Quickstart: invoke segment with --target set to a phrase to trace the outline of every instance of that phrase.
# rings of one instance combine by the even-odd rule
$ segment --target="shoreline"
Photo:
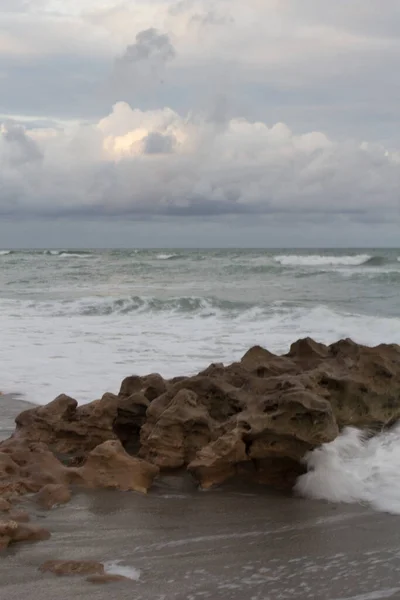
[[[223,489],[203,493],[183,491],[170,481],[156,487],[145,497],[139,494],[100,490],[78,492],[66,506],[47,512],[36,509],[35,517],[52,531],[52,538],[39,544],[19,546],[0,560],[0,590],[9,600],[18,600],[27,594],[35,600],[51,600],[56,597],[71,600],[81,595],[87,600],[106,600],[112,591],[120,600],[131,600],[132,595],[139,600],[185,600],[201,598],[220,600],[242,600],[247,597],[293,600],[359,600],[363,598],[398,598],[400,590],[397,574],[400,567],[398,552],[399,519],[359,506],[335,505],[285,496],[261,488]],[[112,587],[94,586],[80,577],[57,577],[40,574],[39,566],[53,558],[64,560],[88,560],[106,563],[120,561],[119,565],[140,572],[139,580],[115,582]],[[23,506],[29,508],[31,500],[25,500]]]
[[[1,526],[13,532],[3,542],[0,564],[0,588],[13,600],[30,593],[35,600],[49,600],[60,592],[66,600],[82,593],[89,600],[103,600],[108,594],[83,576],[59,577],[38,570],[49,561],[93,561],[120,574],[107,580],[122,600],[136,594],[137,600],[197,600],[202,598],[232,600],[278,598],[285,600],[358,600],[366,598],[397,598],[400,591],[395,575],[400,567],[398,518],[359,504],[336,504],[301,498],[288,492],[306,469],[302,461],[306,453],[336,440],[346,422],[366,428],[389,423],[388,416],[398,419],[399,403],[389,402],[400,383],[400,346],[367,348],[345,339],[326,347],[308,338],[293,343],[289,353],[279,357],[260,347],[252,347],[239,362],[229,365],[213,364],[194,377],[180,377],[167,380],[156,374],[124,378],[118,395],[108,394],[80,408],[74,399],[62,395],[47,405],[38,407],[11,395],[0,396],[0,432],[3,437],[13,431],[12,419],[17,418],[14,435],[0,443],[2,499],[13,505],[5,508]],[[29,539],[39,541],[37,545],[19,543]]]

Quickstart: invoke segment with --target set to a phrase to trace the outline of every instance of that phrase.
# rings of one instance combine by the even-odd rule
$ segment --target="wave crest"
[[[294,267],[298,266],[303,267],[338,266],[358,266],[366,264],[375,258],[367,254],[360,254],[356,255],[331,256],[323,255],[283,255],[275,256],[274,260],[283,266],[287,266]]]
[[[44,249],[43,254],[47,256],[57,256],[63,258],[85,258],[93,256],[90,252],[86,251],[82,251],[76,250],[77,251],[63,250],[45,250]]]
[[[196,314],[200,316],[211,316],[221,312],[227,312],[239,314],[254,307],[252,304],[243,302],[233,302],[216,298],[188,297],[177,297],[162,299],[151,297],[132,296],[119,298],[86,298],[77,300],[58,302],[53,305],[46,303],[39,305],[30,305],[31,308],[42,308],[57,316],[93,316],[122,315],[133,313],[158,313],[163,312],[177,314]]]
[[[157,254],[155,258],[159,260],[170,260],[179,259],[181,255],[177,254],[173,254],[175,253],[170,254],[164,253],[159,253],[161,254]]]

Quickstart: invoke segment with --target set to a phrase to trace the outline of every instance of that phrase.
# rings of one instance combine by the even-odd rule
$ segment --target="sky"
[[[267,0],[108,0],[0,0],[0,247],[243,247],[400,246],[400,77],[400,2],[394,0]]]

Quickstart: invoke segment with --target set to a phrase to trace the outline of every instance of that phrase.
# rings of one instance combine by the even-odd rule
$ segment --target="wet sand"
[[[67,600],[79,597],[89,600],[117,599],[122,600],[308,600],[379,600],[383,598],[400,599],[400,521],[398,517],[374,512],[367,507],[329,504],[280,495],[262,488],[241,488],[229,486],[212,492],[197,492],[191,482],[177,477],[164,477],[148,495],[102,491],[76,494],[69,505],[47,512],[30,508],[34,519],[53,533],[50,540],[33,545],[19,545],[6,552],[0,560],[0,599],[17,600],[27,597],[33,600]],[[50,559],[71,559],[117,561],[140,571],[140,580],[115,583],[103,587],[91,584],[80,578],[58,578],[38,572],[39,564]],[[1,401],[3,426],[6,430],[4,405]]]

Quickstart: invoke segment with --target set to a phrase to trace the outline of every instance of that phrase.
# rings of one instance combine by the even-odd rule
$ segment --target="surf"
[[[367,432],[348,427],[332,442],[324,445],[307,454],[304,461],[309,471],[300,477],[296,483],[295,492],[303,497],[339,503],[366,503],[376,510],[400,515],[400,424],[393,428],[373,436]]]

